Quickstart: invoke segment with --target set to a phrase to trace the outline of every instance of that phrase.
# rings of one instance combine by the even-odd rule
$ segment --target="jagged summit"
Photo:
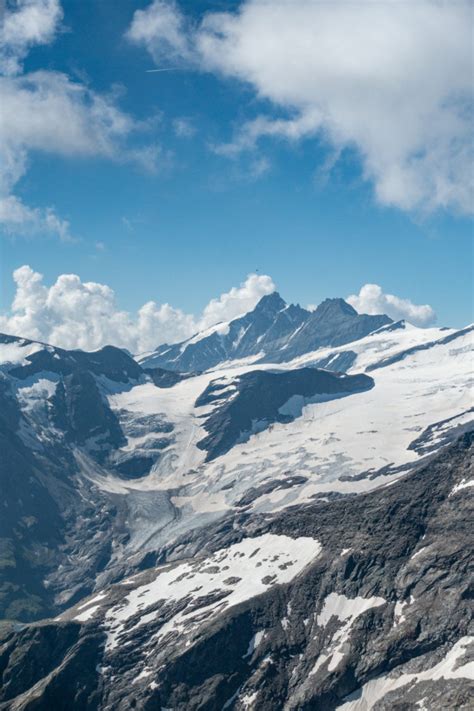
[[[358,315],[356,310],[342,298],[328,298],[319,304],[314,313],[320,317],[329,318],[339,318],[342,316],[357,317]]]
[[[377,329],[391,323],[391,319],[386,315],[371,316],[358,314],[355,309],[341,298],[325,299],[313,313],[295,304],[288,305],[277,291],[262,297],[253,310],[229,323],[227,330],[217,329],[196,335],[186,341],[172,346],[166,345],[160,346],[154,353],[138,360],[143,364],[184,372],[208,370],[223,362],[250,357],[263,362],[284,362],[324,346],[340,345],[362,338]]]
[[[286,303],[277,291],[275,291],[270,294],[264,295],[259,301],[254,309],[254,312],[257,313],[265,312],[269,313],[271,312],[276,313],[282,310],[287,307]]]

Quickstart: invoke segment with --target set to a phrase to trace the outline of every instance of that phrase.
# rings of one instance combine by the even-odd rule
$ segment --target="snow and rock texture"
[[[369,324],[340,299],[323,303],[317,316],[286,305],[274,294],[248,315],[249,340],[242,351],[219,352],[217,364],[201,373],[196,361],[184,374],[147,359],[140,363],[113,346],[91,353],[65,350],[11,336],[0,336],[0,617],[18,621],[0,629],[4,637],[0,652],[0,709],[222,709],[272,709],[392,708],[395,693],[415,708],[461,708],[467,700],[467,621],[470,503],[473,491],[469,456],[472,424],[472,330],[418,329],[404,322]],[[222,324],[212,332],[225,339],[234,326]],[[310,318],[319,321],[318,329],[306,330]],[[291,350],[306,331],[306,345]]]
[[[266,397],[242,398],[241,388],[265,368],[270,379],[278,369],[277,377],[285,384],[284,373],[303,378],[307,368],[326,358],[337,357],[346,346],[319,350],[286,364],[249,364],[219,369],[182,381],[168,391],[158,390],[148,383],[109,396],[113,411],[125,410],[138,417],[162,411],[173,425],[174,440],[146,480],[126,483],[129,496],[145,489],[171,492],[171,501],[180,513],[165,531],[168,540],[186,528],[210,522],[236,508],[249,507],[256,512],[270,512],[321,498],[365,491],[390,482],[461,433],[472,421],[472,331],[450,332],[450,340],[446,343],[446,332],[440,329],[422,330],[406,326],[395,330],[382,330],[350,345],[356,356],[347,376],[359,374],[390,356],[404,353],[415,345],[430,342],[430,347],[414,351],[370,372],[375,386],[345,397],[289,398],[283,407],[278,406],[280,421],[271,422],[255,415],[269,404]],[[116,490],[116,479],[95,477],[104,490]],[[228,442],[218,451],[229,432],[233,446],[227,452]],[[162,537],[160,532],[152,543],[160,548]]]
[[[7,336],[0,338],[0,433],[2,449],[0,482],[4,512],[0,520],[0,616],[28,620],[56,613],[99,586],[117,580],[160,559],[179,559],[178,538],[238,512],[270,513],[322,499],[366,491],[391,482],[462,433],[471,423],[472,330],[418,329],[401,323],[387,326],[351,344],[317,349],[284,364],[237,362],[191,377],[140,365],[119,349],[110,347],[94,353],[73,352]],[[346,375],[324,372],[324,379],[333,384],[321,388],[321,361],[329,367],[345,358],[350,364]],[[353,388],[343,382],[363,384]]]
[[[0,520],[0,616],[27,620],[56,611],[93,589],[97,576],[107,565],[114,549],[131,536],[124,522],[130,507],[108,496],[104,496],[85,478],[79,475],[78,458],[85,457],[99,470],[103,464],[119,478],[141,476],[148,471],[170,440],[172,426],[160,417],[130,420],[125,413],[115,414],[109,406],[103,389],[125,389],[147,378],[140,366],[120,349],[109,347],[94,353],[68,351],[10,336],[0,336],[0,490],[2,505]],[[127,437],[145,433],[146,443],[139,451],[126,451]]]
[[[298,356],[324,346],[338,346],[361,338],[391,322],[390,318],[384,315],[372,316],[359,314],[342,299],[328,299],[321,303],[314,312],[310,312],[297,305],[287,305],[277,292],[262,298],[253,311],[228,323],[222,323],[179,344],[161,346],[153,353],[144,355],[138,360],[147,367],[156,366],[185,372],[207,370],[227,361],[252,357],[258,361],[279,362],[288,361]]]
[[[309,404],[325,402],[343,397],[372,388],[374,384],[373,379],[363,374],[355,375],[338,375],[314,368],[302,368],[296,370],[267,372],[258,370],[240,375],[230,383],[226,377],[222,381],[214,379],[195,403],[198,409],[212,403],[213,407],[212,412],[203,416],[205,420],[203,426],[208,435],[196,445],[207,452],[206,461],[209,461],[231,450],[235,444],[249,441],[251,435],[266,430],[273,422],[288,423],[301,416],[304,408]]]
[[[131,639],[136,628],[145,624],[156,623],[158,630],[154,639],[160,642],[159,657],[165,658],[178,643],[188,647],[196,641],[208,625],[224,611],[269,590],[274,585],[289,582],[305,568],[319,554],[321,547],[313,538],[300,537],[296,539],[268,534],[244,539],[218,551],[203,560],[195,559],[188,562],[158,570],[155,579],[137,586],[137,579],[125,580],[122,585],[126,590],[133,586],[132,591],[107,610],[105,625],[107,632],[107,649],[114,649]],[[73,619],[94,614],[102,605],[88,606],[85,612],[75,615]]]
[[[209,709],[309,711],[314,709],[354,711],[405,709],[470,709],[474,698],[473,671],[474,632],[470,617],[473,501],[461,483],[473,479],[472,434],[466,434],[424,465],[387,487],[329,502],[316,502],[271,516],[234,515],[230,521],[201,530],[198,556],[154,567],[103,589],[56,618],[21,627],[3,626],[0,639],[0,709],[78,709],[89,711],[172,709],[179,711]]]

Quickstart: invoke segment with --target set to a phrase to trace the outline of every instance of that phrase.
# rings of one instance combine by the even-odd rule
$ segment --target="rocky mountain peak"
[[[332,318],[351,317],[357,317],[357,311],[342,298],[328,298],[319,304],[315,312],[317,316],[330,319]]]
[[[237,358],[259,355],[261,361],[276,362],[288,361],[323,346],[341,345],[364,337],[373,331],[392,322],[387,316],[360,315],[342,298],[325,299],[313,313],[296,305],[288,305],[276,291],[262,297],[252,311],[230,322],[228,333],[217,338],[214,332],[195,336],[191,341],[158,348],[152,355],[140,360],[141,364],[150,367],[158,367],[183,372],[203,371],[215,366],[219,363]]]
[[[287,306],[286,302],[282,298],[279,293],[275,291],[273,293],[263,296],[255,307],[254,312],[257,313],[265,312],[266,313],[272,313],[276,314]]]

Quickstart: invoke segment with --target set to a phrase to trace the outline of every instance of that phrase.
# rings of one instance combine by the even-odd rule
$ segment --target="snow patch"
[[[317,617],[317,624],[325,628],[332,616],[336,616],[339,620],[346,620],[350,619],[352,621],[368,609],[382,605],[386,602],[384,598],[377,597],[365,598],[358,596],[354,598],[350,598],[336,593],[332,593],[325,598],[322,610]]]
[[[337,593],[330,593],[325,599],[322,609],[316,619],[318,626],[325,628],[334,616],[343,623],[332,636],[330,641],[326,646],[327,651],[319,656],[309,675],[315,675],[322,665],[329,661],[328,671],[334,671],[344,658],[343,649],[350,636],[350,629],[354,621],[367,610],[386,604],[386,599],[378,597],[365,598],[358,596],[352,599]]]
[[[341,392],[337,393],[320,393],[310,397],[306,397],[302,395],[294,395],[277,410],[280,415],[293,417],[294,419],[301,417],[304,408],[309,405],[327,402],[356,394],[352,392]]]
[[[106,623],[108,630],[108,648],[114,648],[122,635],[164,615],[169,617],[154,637],[164,641],[168,634],[186,636],[190,644],[204,626],[210,622],[216,614],[264,592],[276,584],[288,583],[319,555],[322,547],[318,541],[308,537],[293,538],[268,533],[252,538],[247,538],[215,553],[207,558],[194,560],[161,570],[153,581],[137,587],[128,594],[125,600],[109,609],[106,615]],[[127,620],[136,615],[137,619],[133,627],[127,627]],[[261,641],[263,632],[255,635],[255,645]],[[178,611],[173,613],[175,603]]]
[[[451,496],[465,488],[469,487],[474,486],[474,479],[468,480],[463,479],[456,485],[455,485],[451,492],[449,496]]]
[[[250,640],[246,653],[241,657],[244,659],[252,655],[255,650],[260,644],[263,640],[265,636],[265,630],[256,632]]]
[[[252,709],[256,707],[254,706],[258,693],[259,692],[253,692],[252,694],[248,694],[241,697],[240,699],[241,703],[245,709]]]
[[[230,328],[230,322],[220,322],[200,332],[199,332],[189,339],[183,342],[181,349],[181,352],[183,352],[187,346],[193,344],[197,343],[203,339],[206,338],[215,333],[221,336],[228,335]]]
[[[95,614],[100,608],[100,605],[95,605],[91,607],[89,607],[83,612],[77,615],[75,615],[73,619],[80,622],[85,622],[92,618]]]
[[[401,624],[406,620],[406,618],[403,612],[404,608],[410,604],[406,601],[397,601],[395,605],[394,612],[394,626]]]
[[[384,675],[367,683],[354,693],[347,697],[347,701],[338,707],[338,711],[370,711],[382,699],[389,693],[414,682],[432,681],[440,679],[456,679],[461,678],[474,679],[474,662],[460,663],[465,655],[467,650],[474,642],[474,637],[465,636],[458,641],[438,664],[426,670],[414,673],[403,673],[398,676]]]

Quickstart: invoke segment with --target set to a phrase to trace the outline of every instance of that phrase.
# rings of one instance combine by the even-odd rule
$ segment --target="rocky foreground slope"
[[[311,504],[270,516],[235,515],[180,542],[182,561],[153,568],[105,589],[53,620],[4,628],[0,650],[1,709],[189,709],[342,709],[349,711],[407,709],[470,709],[474,698],[474,631],[471,623],[473,486],[472,446],[474,433],[468,433],[416,471],[371,493]]]

